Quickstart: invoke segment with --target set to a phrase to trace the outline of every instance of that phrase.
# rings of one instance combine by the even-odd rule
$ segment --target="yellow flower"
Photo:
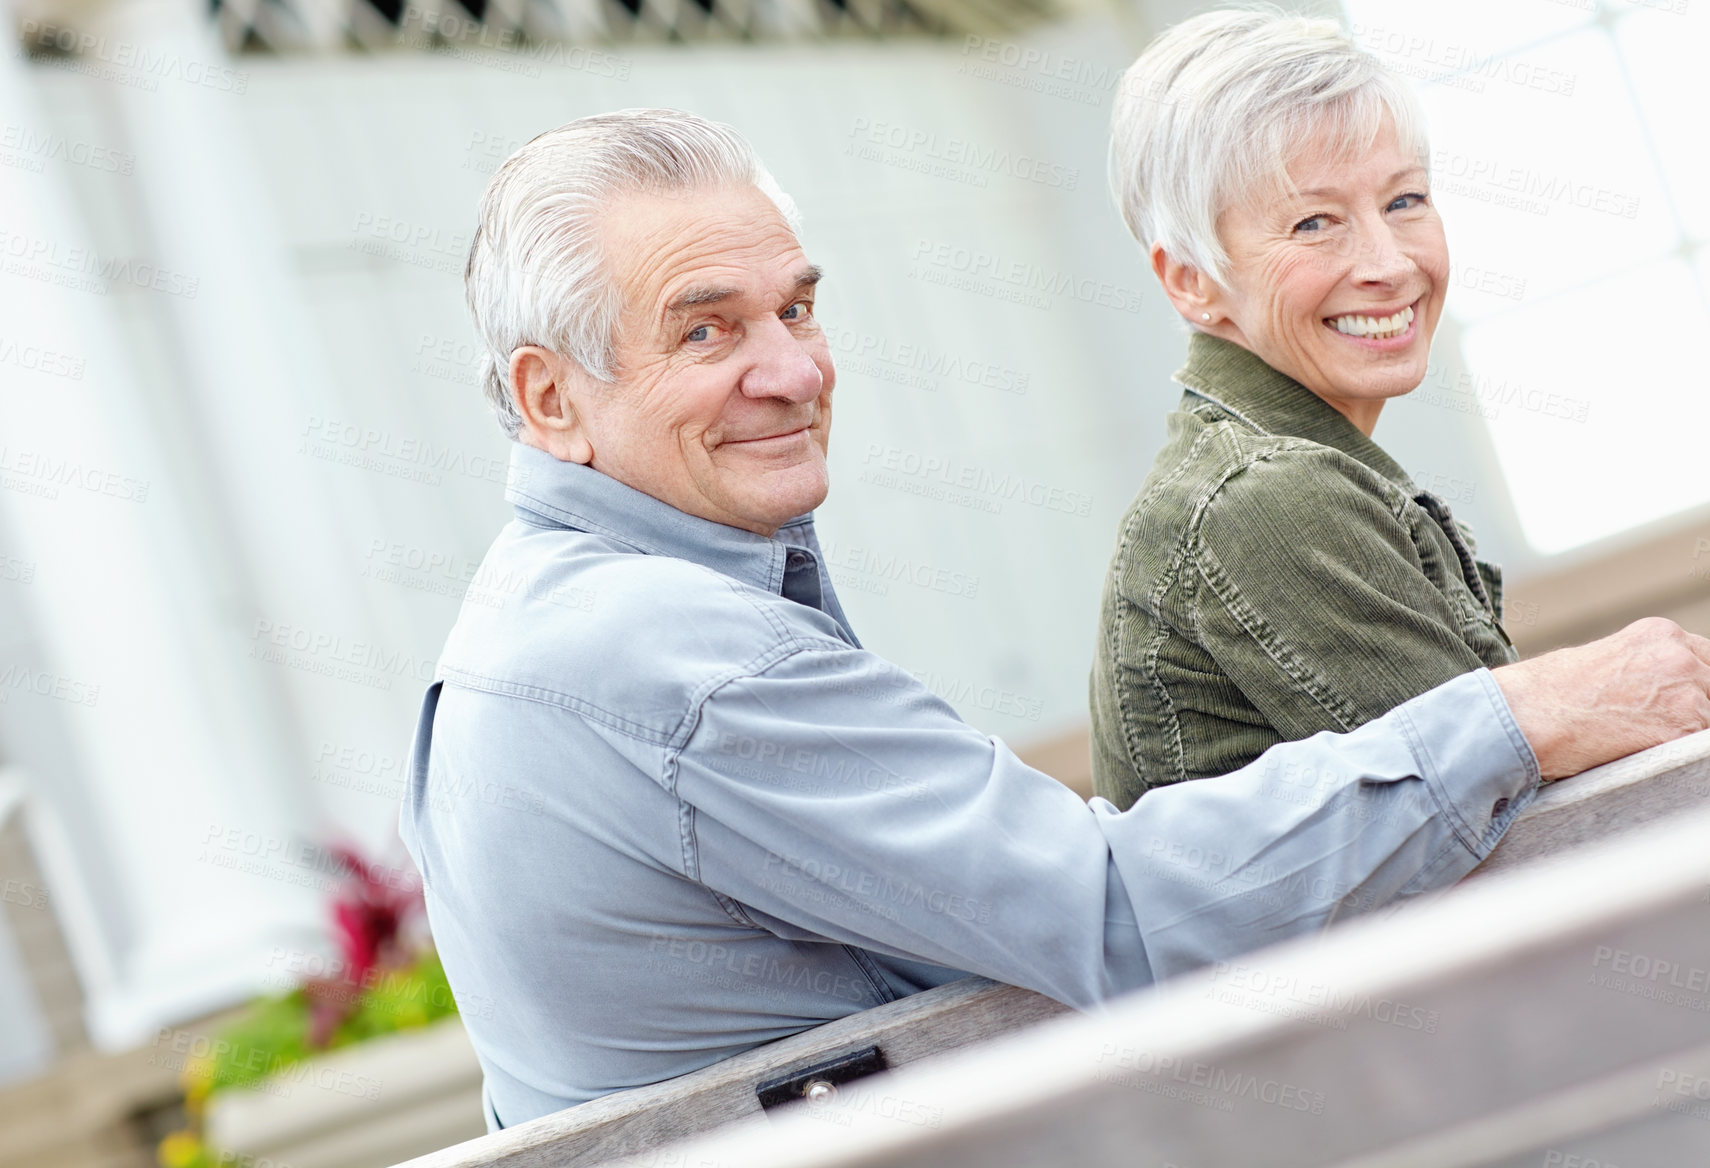
[[[193,1168],[203,1160],[203,1144],[191,1131],[182,1130],[170,1134],[162,1139],[157,1149],[157,1159],[164,1168]]]

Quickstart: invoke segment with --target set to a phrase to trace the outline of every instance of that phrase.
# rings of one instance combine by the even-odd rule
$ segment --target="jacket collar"
[[[694,516],[589,467],[560,459],[518,441],[512,451],[506,495],[520,518],[607,536],[645,553],[682,558],[778,595],[782,591],[789,545],[817,551],[810,513],[790,521],[772,538]]]
[[[1418,490],[1404,470],[1368,436],[1311,390],[1266,364],[1260,357],[1240,345],[1196,331],[1189,340],[1187,363],[1174,376],[1190,393],[1218,405],[1260,432],[1306,439],[1345,453],[1414,495]]]

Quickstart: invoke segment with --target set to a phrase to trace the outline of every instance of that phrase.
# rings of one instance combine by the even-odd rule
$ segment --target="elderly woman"
[[[1125,808],[1152,786],[1234,771],[1276,743],[1355,727],[1459,674],[1516,658],[1502,625],[1499,570],[1476,559],[1470,534],[1370,438],[1385,402],[1420,385],[1449,282],[1449,257],[1441,222],[1430,198],[1426,135],[1416,98],[1331,22],[1252,11],[1219,11],[1188,20],[1160,36],[1127,72],[1113,113],[1112,179],[1128,228],[1145,247],[1167,297],[1191,328],[1178,411],[1169,416],[1167,441],[1123,521],[1104,596],[1092,681],[1094,781],[1097,792]]]

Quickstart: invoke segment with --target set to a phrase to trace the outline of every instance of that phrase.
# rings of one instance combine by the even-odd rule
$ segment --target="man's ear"
[[[513,351],[510,358],[509,373],[515,404],[524,421],[519,439],[564,461],[590,464],[594,456],[592,437],[588,432],[581,403],[586,400],[586,374],[573,362],[552,351],[536,346],[522,346]]]
[[[1222,310],[1222,289],[1202,271],[1169,255],[1160,244],[1153,244],[1150,253],[1152,266],[1168,299],[1180,314],[1196,327],[1212,332],[1228,318]]]

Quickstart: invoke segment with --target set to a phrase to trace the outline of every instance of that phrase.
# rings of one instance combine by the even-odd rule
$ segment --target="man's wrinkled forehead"
[[[650,324],[661,324],[695,309],[777,286],[781,292],[793,286],[811,286],[819,277],[818,269],[809,263],[793,230],[775,204],[755,187],[638,195],[625,200],[607,222],[604,245],[624,294],[626,311],[637,313]]]

